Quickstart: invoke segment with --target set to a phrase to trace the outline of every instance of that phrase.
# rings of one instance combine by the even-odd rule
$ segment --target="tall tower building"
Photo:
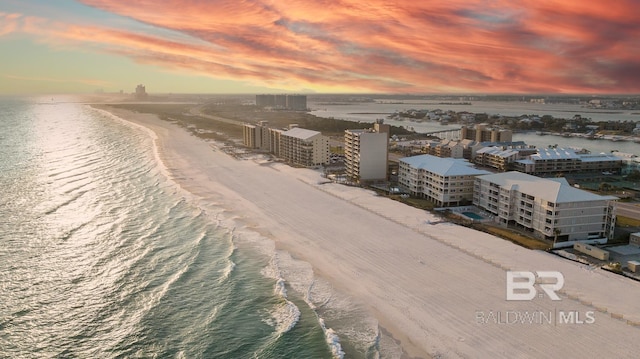
[[[376,124],[373,129],[361,129],[345,130],[345,164],[347,177],[356,182],[364,182],[380,180],[386,180],[388,168],[388,140],[389,136],[388,127],[381,122]],[[378,132],[385,129],[387,132]]]

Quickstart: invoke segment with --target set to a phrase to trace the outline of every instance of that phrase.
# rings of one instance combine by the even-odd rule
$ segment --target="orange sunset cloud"
[[[640,24],[636,15],[637,1],[596,2],[542,0],[538,1],[387,1],[373,0],[366,2],[352,0],[320,1],[184,1],[170,0],[161,2],[146,0],[131,2],[107,0],[82,0],[86,5],[145,24],[150,30],[111,27],[103,25],[68,24],[47,19],[48,26],[30,26],[28,20],[15,15],[0,14],[7,21],[0,29],[0,34],[16,31],[38,34],[49,44],[84,44],[101,51],[125,56],[141,63],[223,79],[237,80],[283,89],[350,89],[354,91],[421,93],[440,92],[635,93],[640,91]]]

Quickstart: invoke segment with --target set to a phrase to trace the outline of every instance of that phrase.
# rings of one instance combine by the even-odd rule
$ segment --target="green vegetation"
[[[279,128],[285,128],[292,124],[296,124],[300,127],[322,132],[324,135],[342,137],[346,129],[370,128],[373,124],[317,117],[304,112],[288,111],[265,111],[252,105],[231,104],[225,103],[204,105],[201,113],[221,118],[218,120],[193,114],[189,111],[198,105],[191,104],[166,104],[162,103],[140,104],[114,104],[109,106],[142,113],[157,114],[162,120],[174,121],[181,126],[187,128],[195,135],[202,138],[212,138],[218,140],[228,140],[232,138],[238,139],[242,138],[242,123],[257,123],[261,121],[267,121],[270,127]],[[416,135],[415,132],[407,130],[403,127],[391,126],[391,134],[407,136]]]
[[[216,104],[203,107],[202,111],[207,114],[220,117],[254,124],[260,121],[267,121],[271,127],[278,128],[285,128],[291,124],[297,124],[299,127],[322,132],[326,136],[343,136],[346,129],[361,129],[373,127],[371,123],[364,123],[342,120],[331,118],[321,118],[304,112],[292,111],[266,111],[252,105],[240,105]],[[407,130],[403,127],[391,126],[391,135],[413,135],[415,132]]]
[[[529,249],[538,250],[547,250],[551,248],[550,244],[544,241],[520,234],[505,228],[503,228],[485,225],[477,225],[473,227],[484,232],[495,235],[519,245]]]
[[[404,198],[398,195],[392,195],[388,198],[398,201],[416,208],[431,211],[434,209],[434,204],[430,201],[426,199],[408,197]]]
[[[617,262],[611,262],[603,266],[607,269],[613,272],[618,274],[622,274],[623,272],[621,263]]]
[[[618,214],[616,221],[616,225],[620,227],[640,227],[640,219],[637,219],[628,217],[620,216]]]
[[[330,148],[330,152],[334,154],[344,155],[344,147],[340,146],[331,146]]]
[[[209,138],[219,140],[227,140],[230,138],[242,138],[242,128],[240,123],[236,124],[218,121],[211,119],[193,115],[188,111],[195,106],[192,104],[163,104],[155,103],[153,104],[114,104],[110,106],[136,112],[155,114],[161,119],[167,121],[174,121],[179,125],[190,129],[193,134],[202,138]]]

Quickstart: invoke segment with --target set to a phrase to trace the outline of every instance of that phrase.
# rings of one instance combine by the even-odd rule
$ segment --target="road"
[[[617,215],[640,220],[640,206],[639,204],[627,203],[618,202],[616,211]]]
[[[206,105],[199,105],[197,106],[189,109],[190,113],[192,115],[211,119],[217,121],[231,124],[235,125],[242,126],[244,122],[242,121],[234,120],[206,114],[202,112],[202,108]]]

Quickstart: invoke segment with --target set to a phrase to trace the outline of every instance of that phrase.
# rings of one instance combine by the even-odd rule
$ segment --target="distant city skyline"
[[[640,27],[636,0],[602,1],[484,1],[381,1],[331,0],[318,2],[300,1],[169,1],[61,0],[3,0],[0,8],[0,94],[39,93],[134,92],[137,84],[145,84],[149,93],[392,93],[421,94],[446,93],[477,94],[503,93],[640,94]]]

